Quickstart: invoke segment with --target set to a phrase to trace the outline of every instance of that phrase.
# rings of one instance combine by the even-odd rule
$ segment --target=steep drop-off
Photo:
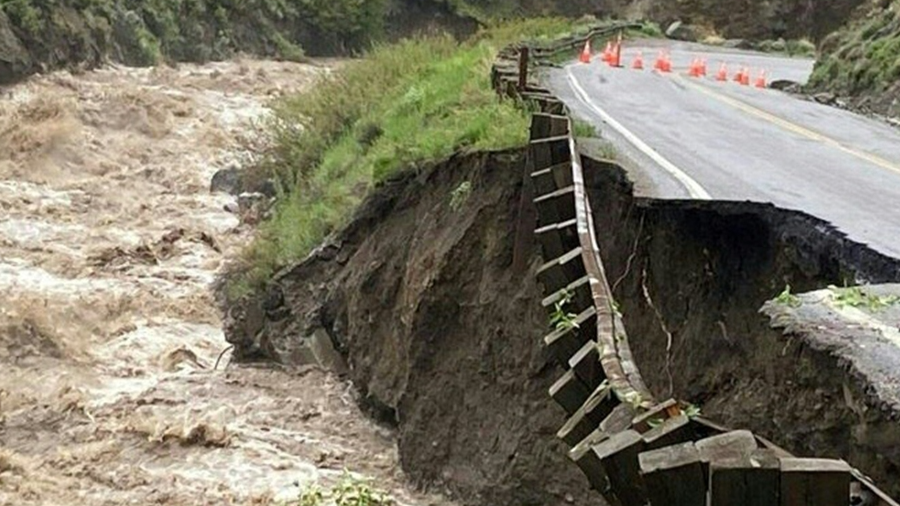
[[[295,365],[308,359],[306,336],[324,332],[349,361],[351,375],[375,415],[398,426],[400,455],[405,471],[424,486],[438,486],[472,504],[559,504],[568,499],[597,501],[554,436],[565,416],[546,396],[556,368],[539,343],[549,327],[534,274],[539,262],[529,235],[535,218],[522,183],[523,157],[519,152],[457,156],[447,162],[406,173],[379,189],[358,212],[355,221],[306,260],[277,274],[265,298],[231,308],[226,334],[245,358],[268,358]],[[889,487],[898,476],[892,444],[875,449],[858,429],[885,426],[895,416],[866,393],[865,379],[849,375],[836,358],[783,338],[757,310],[789,284],[802,290],[858,278],[881,282],[900,278],[898,263],[846,240],[826,224],[807,215],[749,203],[636,201],[624,174],[616,166],[587,161],[586,168],[604,259],[619,300],[638,363],[654,391],[698,402],[708,415],[735,426],[759,431],[800,454],[845,457]],[[863,404],[864,420],[858,419],[859,406],[844,403],[846,392]],[[666,330],[673,336],[668,361]]]

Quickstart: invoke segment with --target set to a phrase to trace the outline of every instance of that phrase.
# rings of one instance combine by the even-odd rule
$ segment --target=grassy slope
[[[152,65],[163,59],[179,61],[201,61],[224,58],[238,51],[295,59],[302,56],[301,45],[314,42],[322,49],[339,48],[346,51],[363,48],[381,36],[388,0],[28,0],[0,0],[0,10],[8,19],[18,43],[28,52],[27,61],[17,62],[16,72],[22,74],[45,68],[86,64],[90,66],[111,59],[134,65]]]
[[[508,24],[480,34],[473,40],[461,44],[441,35],[376,48],[366,58],[349,65],[309,93],[279,103],[272,126],[277,142],[260,169],[267,174],[275,173],[290,191],[278,203],[273,218],[262,225],[255,242],[247,250],[237,276],[231,282],[230,296],[237,296],[267,280],[276,267],[302,258],[329,233],[344,223],[368,190],[401,168],[443,158],[459,150],[499,149],[523,144],[527,139],[528,115],[510,101],[500,102],[489,86],[489,67],[496,53],[504,45],[523,38],[540,38],[570,30],[571,22],[560,19],[539,19]]]
[[[900,108],[891,109],[891,101],[895,98],[900,98],[898,83],[900,79],[900,0],[880,0],[873,3],[869,14],[828,37],[822,44],[822,53],[809,84],[815,89],[830,91],[846,96],[858,98],[868,98],[874,108],[881,111],[896,114],[900,113]]]

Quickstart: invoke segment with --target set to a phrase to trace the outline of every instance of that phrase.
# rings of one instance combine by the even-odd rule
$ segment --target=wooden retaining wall
[[[569,446],[569,458],[582,470],[591,486],[613,506],[846,506],[851,503],[878,506],[900,506],[843,460],[798,458],[749,431],[729,429],[701,417],[691,416],[687,405],[672,399],[656,400],[643,381],[631,353],[626,332],[611,291],[596,239],[589,197],[585,191],[583,171],[566,108],[550,91],[528,81],[519,71],[521,65],[517,48],[504,49],[492,70],[492,82],[499,95],[534,105],[526,170],[533,186],[538,222],[535,234],[545,262],[536,273],[546,292],[542,304],[559,324],[542,339],[560,366],[560,375],[548,393],[568,416],[556,435]],[[555,50],[575,50],[584,42],[565,40]],[[617,32],[621,26],[590,31],[590,38]],[[550,54],[555,49],[546,47],[541,54]],[[605,162],[613,170],[614,162]]]

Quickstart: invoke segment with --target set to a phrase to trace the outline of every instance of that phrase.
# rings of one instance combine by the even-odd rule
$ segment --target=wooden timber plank
[[[600,359],[599,350],[595,341],[591,340],[584,343],[581,349],[572,356],[569,360],[569,366],[580,380],[591,388],[597,388],[606,378]]]
[[[557,436],[573,447],[584,439],[597,428],[600,422],[612,409],[614,405],[609,394],[609,386],[601,385],[594,390],[582,406],[576,410],[558,432]]]
[[[675,400],[670,399],[654,406],[645,412],[635,417],[632,423],[632,429],[640,433],[650,430],[652,421],[656,420],[661,421],[676,414],[680,414],[680,410]]]
[[[590,277],[586,275],[574,281],[562,289],[552,293],[542,300],[542,307],[551,308],[567,294],[571,296],[570,303],[570,307],[585,307],[589,305],[593,305],[593,301],[590,283]]]
[[[568,454],[570,458],[575,462],[585,475],[592,489],[605,493],[610,487],[608,479],[603,469],[601,462],[592,448],[606,439],[608,435],[598,428],[571,449]]]
[[[645,450],[653,450],[667,446],[680,444],[691,441],[694,437],[693,430],[689,418],[683,414],[666,419],[659,425],[642,434],[645,444]]]
[[[570,186],[547,194],[543,194],[534,199],[534,203],[538,214],[538,226],[543,227],[555,223],[560,223],[571,220],[575,218],[575,198],[574,187]]]
[[[570,363],[571,358],[577,354],[591,338],[594,333],[593,328],[596,321],[596,309],[591,305],[575,317],[574,323],[578,327],[560,328],[555,330],[543,338],[544,344],[550,348],[553,356],[566,368],[571,368]],[[592,385],[583,378],[581,379],[592,388],[596,388],[596,385]]]
[[[706,482],[699,453],[692,442],[687,442],[638,454],[640,469],[651,506],[706,506]]]
[[[849,503],[850,494],[851,468],[847,463],[841,460],[790,458],[781,458],[781,506],[845,506]]]
[[[568,415],[572,415],[585,403],[590,395],[590,390],[577,378],[572,370],[568,370],[550,387],[549,392],[550,396],[565,410]]]
[[[622,506],[645,506],[647,499],[647,495],[640,472],[638,460],[638,454],[642,452],[643,446],[643,440],[638,432],[631,430],[626,430],[612,435],[593,448],[609,480],[610,486]]]
[[[566,161],[534,172],[533,171],[530,175],[532,181],[538,194],[544,194],[549,193],[561,188],[573,185],[572,170],[572,165],[570,161]]]
[[[580,246],[561,256],[548,261],[539,268],[537,274],[537,279],[545,286],[545,293],[550,293],[555,292],[574,281],[579,279],[586,275],[584,265],[581,259],[582,249]]]
[[[756,450],[749,458],[714,460],[709,464],[709,506],[772,506],[778,504],[780,489],[780,463],[775,454],[768,450]]]

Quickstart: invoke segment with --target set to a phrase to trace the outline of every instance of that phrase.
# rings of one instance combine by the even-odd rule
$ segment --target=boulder
[[[691,42],[696,42],[698,39],[696,29],[689,25],[683,23],[683,22],[679,20],[670,24],[665,33],[666,36],[671,39],[686,41]]]
[[[210,188],[210,193],[222,192],[234,195],[241,193],[241,174],[240,169],[232,167],[217,171],[213,176],[211,181]]]

